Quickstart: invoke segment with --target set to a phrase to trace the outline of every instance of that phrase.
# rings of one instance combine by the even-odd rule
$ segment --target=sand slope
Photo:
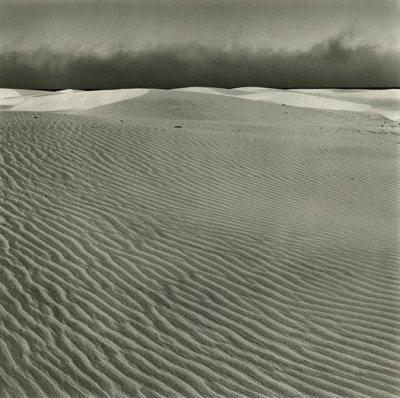
[[[33,95],[21,97],[15,102],[10,101],[8,104],[3,100],[2,104],[7,105],[14,105],[11,110],[18,111],[57,111],[76,110],[89,109],[103,105],[128,99],[140,96],[145,94],[149,91],[146,89],[123,89],[119,90],[113,90],[91,91],[90,92],[70,90],[42,95]]]
[[[285,90],[257,87],[241,87],[231,90],[215,89],[203,87],[188,87],[177,90],[196,93],[235,96],[239,98],[293,106],[310,108],[342,110],[362,112],[370,112],[379,114],[389,119],[396,121],[400,119],[400,90],[396,89],[386,90],[350,90],[328,89],[301,89]]]
[[[21,97],[34,95],[49,94],[52,92],[37,90],[16,89],[12,89],[0,88],[0,99],[6,98]]]
[[[0,117],[0,246],[0,397],[229,397],[375,397],[399,397],[399,295],[398,177],[400,132],[397,124],[369,114],[300,108],[200,93],[150,90],[146,95],[75,114],[3,112]]]
[[[311,108],[344,110],[361,111],[363,112],[371,110],[370,106],[353,102],[339,100],[337,99],[325,98],[321,96],[312,95],[301,93],[273,90],[263,91],[242,95],[240,96],[241,98],[275,103],[280,103],[293,106],[297,106]]]
[[[317,97],[317,98],[321,97],[354,103],[367,105],[370,107],[370,111],[382,115],[391,120],[400,120],[400,89],[392,89],[390,90],[314,90],[290,90],[293,92],[300,91]]]
[[[1,88],[0,91],[0,98],[4,98],[15,97],[21,96],[20,95],[17,90],[11,89]]]

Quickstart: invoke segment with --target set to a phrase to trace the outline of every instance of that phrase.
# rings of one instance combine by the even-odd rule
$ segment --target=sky
[[[0,0],[0,86],[12,88],[53,89],[75,88],[90,89],[141,87],[169,88],[191,86],[236,87],[241,86],[298,87],[400,87],[400,0],[121,0]]]

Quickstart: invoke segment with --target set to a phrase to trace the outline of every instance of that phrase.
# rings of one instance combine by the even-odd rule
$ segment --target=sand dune
[[[324,94],[333,95],[339,90],[333,89],[292,89],[288,91],[295,92],[297,92],[311,94]],[[352,90],[346,90],[346,92],[348,91],[350,92]],[[341,90],[339,91],[343,91],[345,90]]]
[[[354,102],[344,101],[336,99],[301,93],[278,90],[274,91],[262,91],[254,93],[242,95],[239,97],[246,99],[278,103],[294,106],[298,106],[310,108],[329,109],[342,110],[361,111],[363,112],[371,110],[370,106],[366,104],[361,104]]]
[[[60,90],[56,92],[58,93],[69,93],[82,92],[82,90],[70,89],[63,89],[65,90]]]
[[[39,90],[35,90],[17,89],[8,89],[0,88],[0,99],[7,98],[21,97],[35,95],[41,95],[46,94],[50,96],[51,92]]]
[[[35,102],[38,100],[29,100],[30,98],[34,98],[38,97],[43,96],[47,98],[47,102],[51,102],[53,98],[49,98],[60,93],[70,93],[77,92],[77,90],[64,90],[56,92],[43,91],[37,90],[26,90],[20,89],[16,90],[4,89],[0,89],[0,106],[9,108],[13,108],[17,105],[21,104],[25,104],[25,108],[28,104],[27,110],[30,110],[30,108],[35,108]],[[48,111],[47,107],[40,107],[36,110]]]
[[[0,106],[5,107],[11,108],[25,101],[23,96],[14,96],[12,97],[7,97],[1,98],[0,96]]]
[[[400,117],[400,89],[392,89],[390,90],[358,90],[354,91],[350,90],[294,90],[299,91],[306,92],[318,97],[322,97],[330,99],[338,99],[341,101],[345,101],[353,103],[355,102],[359,104],[365,104],[370,106],[370,111],[376,113],[380,114],[392,120],[398,120]]]
[[[250,92],[253,93],[263,91],[265,91],[276,90],[274,89],[262,87],[240,87],[232,89],[236,91]]]
[[[17,97],[21,95],[16,90],[12,89],[6,89],[2,88],[1,90],[0,88],[0,98],[4,98]]]
[[[244,100],[235,96],[210,95],[206,93],[200,93],[188,91],[172,90],[159,90],[151,89],[147,94],[141,97],[132,99],[94,108],[88,111],[80,112],[76,112],[82,114],[115,117],[131,119],[169,119],[173,123],[178,124],[183,120],[198,120],[196,119],[211,121],[244,121],[251,122],[254,120],[274,123],[275,119],[280,122],[285,119],[288,120],[287,116],[281,111],[281,107],[276,105],[267,105],[264,103]],[[292,109],[292,112],[296,113],[296,109]]]
[[[174,89],[174,91],[192,92],[196,93],[211,94],[215,94],[217,95],[221,93],[217,90],[212,88],[204,87],[184,87],[186,88],[182,88]]]
[[[210,95],[216,95],[288,105],[297,107],[377,113],[391,120],[398,120],[400,116],[400,90],[361,90],[355,91],[315,89],[291,90],[283,90],[254,87],[244,87],[232,90],[201,87],[187,87],[171,90],[183,93],[192,93]],[[91,109],[111,103],[116,103],[146,94],[148,90],[142,89],[110,90],[86,92],[77,90],[65,90],[49,93],[37,91],[33,92],[26,90],[10,90],[4,89],[0,94],[0,106],[11,108],[16,111],[63,111]],[[376,97],[372,96],[376,91]]]
[[[362,91],[348,92],[345,90],[337,91],[336,94],[337,95],[348,97],[357,98],[371,98],[375,99],[380,98],[393,98],[400,99],[400,90],[398,89],[386,89],[384,90],[366,90]]]
[[[54,111],[77,110],[88,109],[107,104],[132,98],[146,94],[149,91],[145,89],[123,89],[121,90],[109,90],[85,92],[81,91],[74,91],[74,90],[66,92],[52,93],[48,95],[34,96],[26,96],[13,107],[13,111]]]
[[[55,397],[166,397],[181,398],[349,397],[394,398],[400,396],[399,291],[399,125],[374,114],[295,107],[228,96],[183,91],[131,90],[114,93],[65,93],[29,99],[15,108],[42,112],[1,112],[0,195],[0,397]],[[44,110],[70,109],[70,114],[45,113]]]
[[[300,107],[324,109],[347,110],[351,111],[376,113],[395,121],[400,118],[400,90],[396,89],[388,90],[349,90],[327,89],[301,89],[285,90],[257,87],[241,87],[230,90],[226,90],[202,87],[188,87],[177,90],[181,91],[206,94],[213,94],[229,96],[234,96],[245,99],[254,100]]]

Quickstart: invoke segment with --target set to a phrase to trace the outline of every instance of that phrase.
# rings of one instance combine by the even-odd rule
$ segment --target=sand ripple
[[[181,129],[170,120],[103,119],[99,117],[34,113],[6,112],[1,116],[0,205],[0,397],[399,397],[399,338],[398,168],[397,133],[382,132],[379,125],[360,131],[339,125],[321,130],[318,115],[295,128],[244,123],[180,121]]]

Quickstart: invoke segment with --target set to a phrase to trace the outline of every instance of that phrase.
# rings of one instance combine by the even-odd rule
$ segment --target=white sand
[[[298,92],[310,94],[321,94],[336,95],[334,94],[338,91],[335,89],[292,89],[287,91]]]
[[[6,89],[2,88],[4,89],[0,89],[0,99],[5,98],[15,97],[19,97],[20,95],[17,90],[11,89]]]
[[[13,111],[54,111],[81,110],[90,109],[95,107],[129,99],[143,95],[147,93],[148,89],[122,89],[120,90],[109,90],[85,92],[83,91],[71,91],[55,93],[45,96],[30,96],[24,97],[22,101],[17,104],[13,107]]]
[[[260,87],[240,87],[232,89],[236,91],[248,92],[253,93],[263,91],[275,90],[275,89]]]
[[[34,104],[35,100],[28,101],[28,98],[43,96],[47,98],[51,96],[56,95],[63,92],[71,93],[77,90],[65,90],[57,92],[52,92],[40,90],[28,90],[20,89],[16,90],[4,89],[0,89],[0,106],[11,107],[21,104],[26,103],[30,103],[31,107]],[[50,98],[48,102],[52,101]],[[42,109],[45,111],[48,109]]]
[[[221,93],[217,90],[212,88],[204,87],[184,87],[186,88],[182,88],[174,89],[174,91],[178,91],[189,92],[197,93],[210,94],[218,95]]]
[[[347,94],[346,90],[339,91],[335,93],[335,94],[339,96],[343,96],[355,98],[395,98],[400,99],[400,90],[398,89],[389,89],[385,90],[367,90],[363,91],[349,92]]]
[[[262,101],[280,104],[310,108],[341,110],[361,111],[363,112],[371,110],[370,106],[366,104],[361,104],[354,102],[343,101],[335,99],[325,98],[319,96],[280,90],[272,91],[263,91],[239,96],[240,98],[254,100]]]
[[[400,397],[399,291],[399,124],[372,113],[319,109],[314,97],[314,109],[190,91],[128,90],[114,92],[64,93],[28,99],[16,108],[32,112],[8,111],[0,113],[0,396],[13,398],[94,397],[184,398],[347,397]],[[47,111],[59,109],[70,109],[66,115]],[[339,100],[323,104],[344,106]]]
[[[303,91],[318,97],[318,98],[322,97],[330,99],[334,99],[342,101],[367,105],[370,107],[370,112],[376,113],[382,115],[391,120],[400,120],[400,89],[391,89],[389,90],[358,90],[354,91],[350,90],[290,90],[293,91]]]
[[[82,90],[68,89],[63,89],[65,90],[60,90],[56,92],[58,93],[69,93],[82,92]]]

